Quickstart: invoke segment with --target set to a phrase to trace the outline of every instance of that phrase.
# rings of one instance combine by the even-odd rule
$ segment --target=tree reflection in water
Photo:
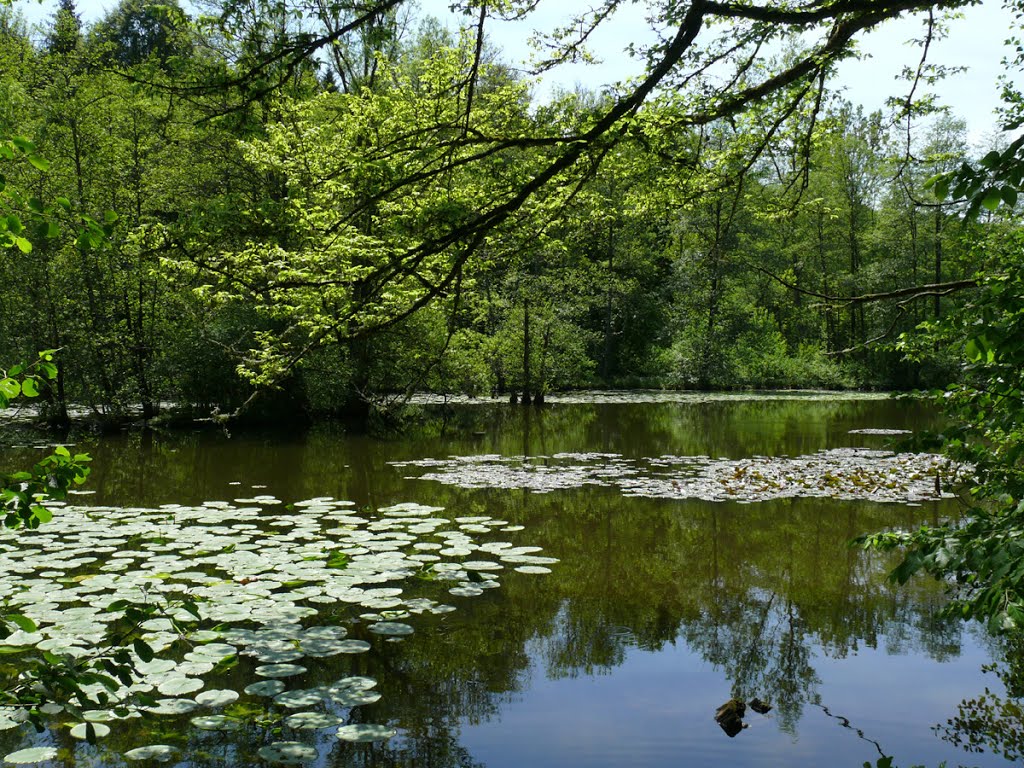
[[[380,702],[337,713],[355,722],[390,723],[402,729],[398,738],[385,744],[342,744],[330,732],[290,732],[266,700],[241,700],[233,711],[248,723],[242,731],[210,734],[189,729],[186,718],[122,724],[98,749],[60,737],[66,764],[104,764],[95,755],[165,739],[186,751],[193,766],[254,764],[259,746],[281,738],[315,742],[331,766],[480,767],[463,743],[462,730],[500,717],[503,707],[528,695],[536,680],[611,674],[634,654],[659,652],[683,644],[718,672],[735,698],[767,700],[776,727],[795,737],[815,708],[856,729],[864,713],[833,711],[823,682],[822,665],[874,648],[942,660],[959,654],[965,627],[940,619],[941,585],[923,582],[899,589],[887,583],[888,560],[847,546],[856,535],[896,525],[909,526],[955,510],[937,503],[919,507],[793,498],[753,504],[624,498],[611,488],[581,489],[541,495],[521,491],[469,490],[407,480],[388,461],[478,453],[547,455],[562,451],[612,451],[627,456],[702,454],[711,456],[798,455],[834,445],[881,445],[880,440],[847,435],[853,428],[910,426],[924,417],[903,404],[800,401],[693,405],[565,406],[538,411],[503,408],[470,410],[431,424],[419,435],[391,442],[348,436],[328,428],[288,437],[185,435],[107,438],[89,447],[97,466],[90,485],[99,504],[148,505],[238,496],[226,482],[265,486],[286,501],[327,494],[373,507],[409,500],[444,507],[451,516],[491,515],[525,527],[530,541],[561,561],[547,577],[501,572],[502,587],[459,604],[459,610],[443,617],[415,616],[416,633],[400,643],[374,641],[374,650],[363,657],[324,659],[301,685],[313,685],[351,673],[379,679]],[[965,701],[959,717],[939,731],[950,742],[1020,753],[1020,733],[1005,726],[1013,711],[992,706],[992,698]],[[218,687],[244,687],[246,669],[217,678]],[[1007,686],[1017,693],[1024,675],[1011,666]],[[707,701],[706,726],[717,731],[712,715],[723,700]],[[350,621],[349,609],[340,607],[324,621]],[[9,736],[0,731],[0,750]],[[865,727],[863,739],[877,738]]]

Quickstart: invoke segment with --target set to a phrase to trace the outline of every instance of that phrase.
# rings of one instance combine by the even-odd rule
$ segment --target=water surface
[[[886,438],[851,430],[924,428],[936,422],[925,406],[891,401],[788,398],[675,403],[556,403],[538,411],[495,404],[426,412],[412,437],[388,440],[349,436],[329,425],[304,434],[231,435],[208,431],[171,435],[132,434],[77,440],[96,460],[86,495],[74,503],[138,507],[223,501],[265,493],[289,503],[321,495],[350,500],[366,513],[401,501],[437,505],[450,517],[488,515],[524,529],[507,535],[560,560],[546,576],[502,572],[501,587],[471,599],[448,598],[459,610],[443,616],[412,617],[415,634],[357,657],[323,660],[303,684],[344,674],[370,675],[380,680],[381,701],[360,708],[356,720],[394,724],[400,734],[386,743],[340,744],[330,731],[296,733],[280,728],[279,713],[243,696],[254,716],[241,732],[211,734],[188,729],[187,719],[124,723],[96,748],[73,741],[60,726],[48,735],[66,765],[121,765],[120,753],[142,743],[169,742],[183,749],[189,766],[257,764],[256,746],[291,737],[318,746],[318,765],[503,766],[856,766],[892,754],[897,764],[1006,766],[999,755],[963,753],[934,729],[956,714],[959,702],[999,683],[981,671],[998,646],[975,627],[939,618],[944,598],[938,585],[924,581],[896,589],[884,579],[892,561],[847,546],[859,533],[941,519],[959,512],[953,500],[903,504],[800,498],[716,502],[625,497],[616,487],[569,488],[541,494],[518,489],[466,489],[414,478],[423,471],[390,462],[484,454],[533,457],[596,451],[639,460],[665,455],[741,459],[754,456],[799,456],[840,447],[883,448]],[[712,718],[717,707],[731,697],[760,697],[774,706],[768,715],[747,714],[748,729],[729,739]],[[254,678],[242,664],[212,686],[244,688]],[[38,737],[0,731],[0,749],[7,751],[38,741]],[[37,449],[5,450],[4,463],[25,462]],[[338,608],[330,619],[356,627],[355,613]]]

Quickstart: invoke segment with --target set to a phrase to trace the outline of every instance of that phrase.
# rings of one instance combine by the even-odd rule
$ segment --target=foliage
[[[650,51],[650,75],[638,89],[562,92],[544,104],[478,35],[497,9],[490,6],[458,35],[426,20],[415,35],[404,32],[405,2],[337,3],[314,12],[286,4],[224,2],[198,19],[173,4],[153,6],[126,0],[97,22],[80,24],[71,0],[58,11],[45,47],[13,27],[0,38],[0,122],[11,135],[32,135],[35,143],[3,145],[14,156],[0,226],[12,257],[0,263],[0,299],[6,318],[0,358],[17,360],[41,348],[61,349],[61,366],[44,409],[48,419],[67,423],[69,403],[85,404],[96,419],[155,418],[166,401],[194,411],[262,417],[336,415],[358,422],[371,408],[415,390],[543,393],[551,389],[658,382],[687,387],[844,386],[900,387],[943,384],[948,355],[936,349],[916,367],[870,349],[871,339],[888,338],[957,305],[952,297],[887,306],[841,303],[843,295],[908,289],[927,281],[964,279],[978,268],[950,208],[925,207],[913,191],[921,180],[963,162],[963,142],[952,126],[914,139],[914,161],[902,162],[906,141],[884,119],[833,99],[821,86],[857,31],[881,23],[891,12],[871,7],[776,10],[726,2],[666,20],[681,36]],[[785,55],[738,67],[736,52],[785,39]],[[568,27],[550,36],[551,51],[583,53]],[[700,13],[736,23],[698,27]],[[732,95],[720,87],[734,65]]]
[[[1020,544],[1024,528],[1024,346],[1019,341],[1024,338],[1024,273],[1018,255],[1024,240],[1016,230],[999,243],[993,238],[983,243],[993,255],[989,270],[979,276],[979,289],[962,312],[924,326],[924,337],[906,340],[904,347],[912,355],[919,345],[954,345],[964,351],[964,379],[937,395],[953,422],[941,437],[949,457],[973,467],[975,479],[970,490],[972,511],[965,524],[923,528],[914,532],[889,532],[866,539],[868,545],[887,549],[905,547],[905,559],[892,576],[903,583],[919,570],[950,581],[956,600],[951,608],[965,616],[986,620],[994,631],[1010,631],[1024,626],[1024,550]]]

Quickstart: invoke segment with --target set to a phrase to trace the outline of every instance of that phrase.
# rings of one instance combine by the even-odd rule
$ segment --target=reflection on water
[[[573,489],[538,495],[519,490],[469,490],[405,478],[387,462],[488,452],[508,456],[600,451],[639,459],[667,454],[733,458],[805,454],[839,446],[884,447],[884,437],[850,430],[919,428],[931,421],[924,408],[885,401],[784,401],[562,405],[538,411],[503,406],[466,408],[430,417],[416,436],[387,441],[350,437],[328,427],[303,435],[130,435],[78,441],[95,456],[88,503],[141,506],[223,500],[269,492],[286,501],[327,495],[375,508],[407,500],[444,507],[450,516],[489,515],[526,528],[522,536],[561,561],[548,576],[505,573],[500,588],[461,603],[455,614],[417,617],[417,633],[397,643],[380,643],[360,657],[326,659],[308,674],[312,680],[364,674],[379,679],[380,701],[353,710],[354,721],[395,724],[400,736],[384,744],[341,744],[331,731],[292,731],[280,721],[287,713],[244,694],[235,707],[248,718],[241,732],[213,733],[189,729],[186,717],[127,723],[94,748],[75,741],[60,727],[38,738],[0,731],[2,753],[39,741],[57,746],[66,765],[121,765],[120,752],[142,743],[169,743],[186,749],[191,766],[257,765],[257,748],[273,740],[295,740],[318,746],[320,766],[480,766],[859,765],[884,753],[896,756],[896,764],[1006,765],[998,755],[966,753],[932,727],[957,716],[959,701],[976,697],[989,681],[979,670],[997,647],[971,627],[941,620],[942,589],[928,581],[897,589],[884,580],[890,561],[847,546],[856,535],[894,525],[909,526],[958,512],[953,502],[926,502],[920,506],[795,498],[752,504],[629,498],[610,488]],[[729,699],[758,697],[774,706],[768,715],[746,714],[748,729],[729,740],[714,721],[715,709]],[[241,668],[220,675],[209,687],[241,689],[252,681]],[[6,451],[4,463],[24,462],[32,451]],[[347,622],[345,605],[331,615]]]

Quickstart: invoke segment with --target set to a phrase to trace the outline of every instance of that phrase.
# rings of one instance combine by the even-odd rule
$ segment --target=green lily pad
[[[167,762],[175,757],[177,750],[172,747],[167,745],[157,744],[136,748],[127,752],[123,755],[126,759],[131,761],[152,760],[159,762]]]
[[[397,622],[377,622],[368,627],[369,631],[378,634],[392,636],[404,636],[413,634],[414,628],[408,624]]]
[[[237,730],[242,726],[238,720],[222,715],[210,715],[191,718],[191,723],[196,727],[204,730],[221,731],[232,731]]]
[[[158,691],[163,694],[169,696],[176,696],[191,693],[202,689],[204,685],[203,681],[197,678],[179,677],[169,677],[162,681],[157,687]]]
[[[352,707],[366,705],[374,703],[380,700],[381,694],[376,691],[370,691],[351,689],[329,693],[329,695],[332,701],[343,707]]]
[[[70,735],[77,739],[84,740],[88,738],[88,733],[89,723],[81,723],[70,728]],[[96,738],[101,738],[110,734],[110,727],[102,723],[91,723]]]
[[[377,724],[353,724],[339,727],[336,735],[339,739],[354,742],[370,742],[387,740],[397,734],[397,729],[388,726]]]
[[[274,702],[282,706],[295,709],[318,705],[323,699],[324,693],[324,689],[297,689],[299,690],[286,691],[279,694],[274,697]]]
[[[186,714],[196,709],[198,705],[195,701],[188,699],[183,699],[165,698],[157,701],[156,705],[143,708],[148,712],[161,715],[175,715]]]
[[[225,706],[235,701],[239,698],[239,694],[232,690],[221,690],[207,690],[197,695],[195,699],[196,703],[202,706],[217,707]]]
[[[351,639],[341,641],[338,645],[339,649],[339,653],[348,654],[354,654],[363,653],[369,651],[372,647],[370,643],[366,641]]]
[[[299,742],[275,742],[261,748],[258,752],[259,756],[269,762],[284,764],[300,764],[313,761],[319,756],[315,748]]]
[[[287,716],[284,721],[287,726],[294,729],[303,730],[311,730],[335,726],[343,723],[342,718],[329,714],[317,712],[301,712]]]
[[[16,764],[28,764],[44,762],[55,759],[58,753],[57,749],[50,747],[35,747],[21,750],[7,754],[3,759],[6,762]]]
[[[255,674],[262,677],[279,678],[284,678],[299,675],[306,672],[307,668],[300,665],[284,663],[285,664],[273,664],[260,666],[255,669]]]
[[[274,696],[284,691],[286,685],[282,681],[275,679],[271,679],[251,684],[245,687],[244,692],[249,695],[270,696]]]

